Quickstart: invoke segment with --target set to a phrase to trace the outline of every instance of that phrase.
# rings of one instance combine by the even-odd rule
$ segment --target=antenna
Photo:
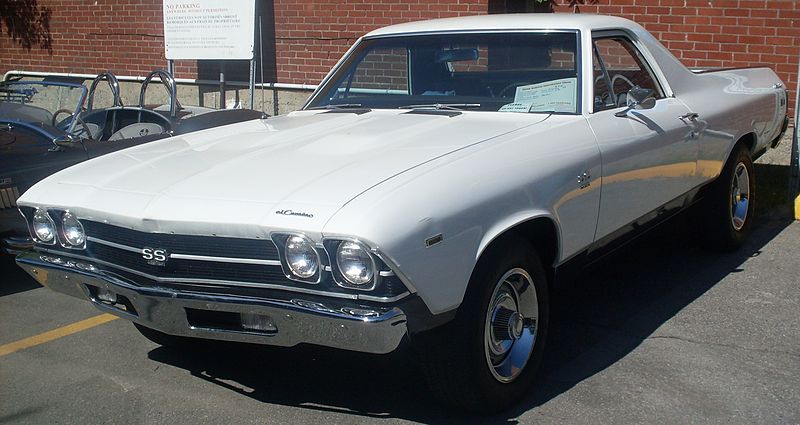
[[[265,84],[264,80],[263,51],[263,43],[262,20],[262,16],[259,12],[259,51],[260,49],[259,58],[260,75],[261,89],[261,109],[262,113],[265,113],[265,108],[264,104],[265,100],[264,84]]]

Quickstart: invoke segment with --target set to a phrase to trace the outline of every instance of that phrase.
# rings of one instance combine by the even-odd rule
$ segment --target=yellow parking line
[[[102,314],[90,318],[48,331],[20,340],[0,346],[0,356],[4,356],[20,350],[35,346],[91,328],[108,322],[116,319],[119,317],[109,314]]]
[[[800,195],[799,195],[795,198],[794,207],[794,216],[795,220],[800,220]]]

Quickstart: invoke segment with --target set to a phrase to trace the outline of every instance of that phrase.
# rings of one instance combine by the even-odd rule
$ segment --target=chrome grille
[[[246,264],[211,261],[203,261],[169,258],[163,266],[147,264],[142,258],[142,253],[117,248],[99,243],[90,241],[87,245],[87,252],[90,257],[124,268],[144,273],[154,277],[169,278],[180,280],[206,280],[237,281],[255,283],[271,283],[288,281],[283,274],[280,266],[266,266],[258,264]]]
[[[215,237],[158,233],[148,233],[97,222],[86,220],[82,222],[87,235],[94,238],[140,249],[144,247],[157,247],[166,250],[171,253],[178,253],[186,255],[208,256],[270,260],[279,261],[279,257],[276,246],[271,240],[222,237]]]
[[[152,233],[143,232],[88,220],[81,220],[87,235],[87,242],[84,250],[62,248],[57,244],[45,249],[77,257],[95,260],[101,265],[113,267],[115,271],[144,286],[151,285],[184,286],[201,285],[218,287],[220,291],[246,291],[252,289],[285,289],[351,298],[366,296],[391,298],[405,294],[407,290],[399,278],[393,274],[382,277],[379,290],[369,294],[337,286],[326,272],[318,285],[290,280],[283,273],[277,248],[272,240]],[[163,249],[170,255],[162,264],[150,264],[143,256],[144,247]]]

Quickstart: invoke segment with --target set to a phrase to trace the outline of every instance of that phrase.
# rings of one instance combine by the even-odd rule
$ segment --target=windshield
[[[576,32],[542,32],[538,33],[474,33],[404,36],[368,39],[360,43],[319,91],[306,108],[360,107],[367,108],[423,108],[427,107],[525,113],[577,113],[579,93],[577,67],[578,38]]]
[[[29,82],[5,82],[0,85],[0,119],[39,124],[52,125],[57,121],[62,120],[80,110],[86,95],[86,89],[83,85],[63,83]]]

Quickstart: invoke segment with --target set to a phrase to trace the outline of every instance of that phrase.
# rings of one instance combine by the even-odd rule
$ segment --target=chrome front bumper
[[[98,309],[171,335],[284,346],[292,346],[305,343],[363,352],[383,354],[396,350],[407,332],[406,314],[397,306],[372,309],[359,305],[331,307],[317,300],[295,298],[287,299],[271,299],[181,291],[162,287],[139,286],[121,277],[103,270],[93,264],[55,255],[26,252],[17,257],[17,264],[43,285],[55,291],[90,301]],[[267,318],[271,324],[270,331],[253,330],[237,324],[243,314]],[[111,291],[119,299],[114,303],[102,300],[98,291]]]

